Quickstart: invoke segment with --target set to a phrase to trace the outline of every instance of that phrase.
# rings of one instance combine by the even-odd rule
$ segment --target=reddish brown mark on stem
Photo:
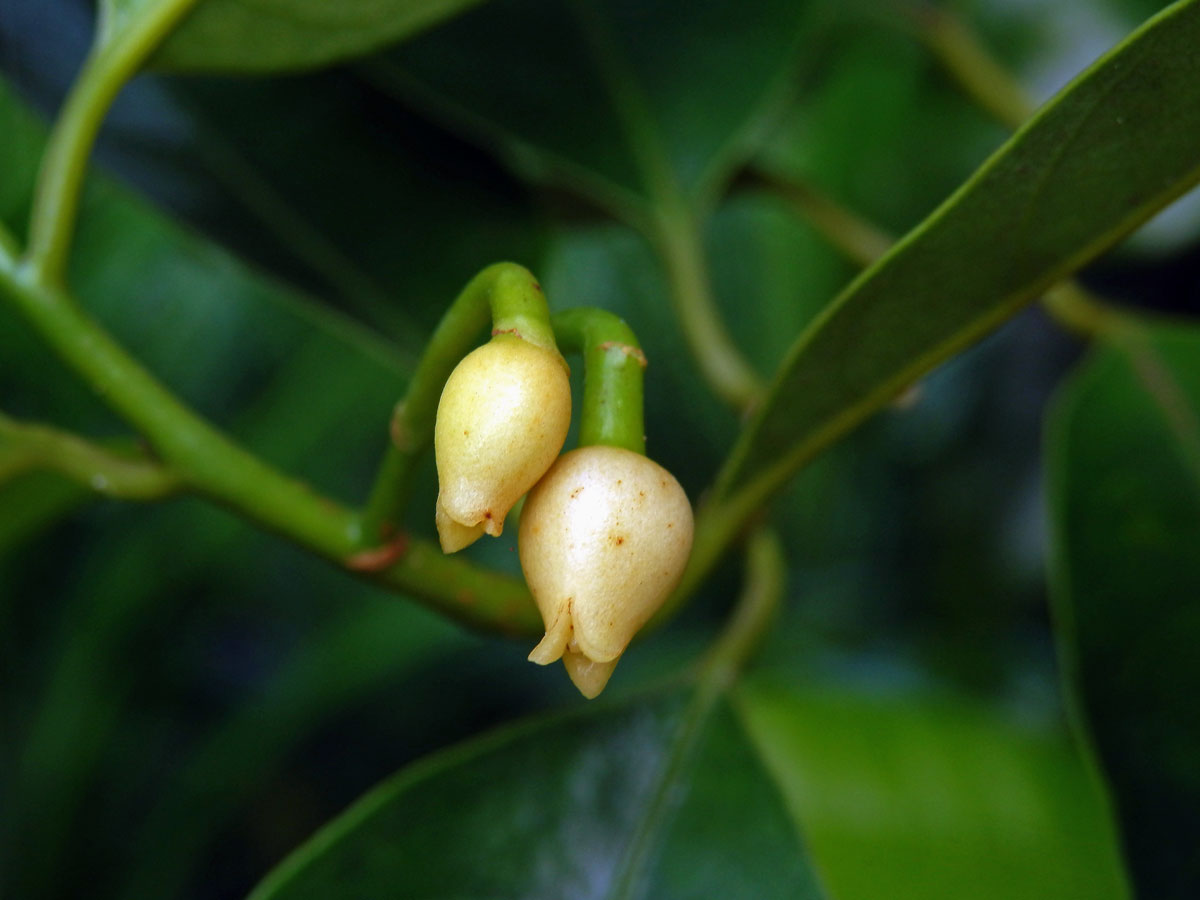
[[[644,353],[640,348],[614,341],[607,341],[599,344],[599,349],[606,351],[613,349],[617,349],[626,356],[635,359],[644,370],[648,365],[648,361]]]
[[[402,532],[388,542],[380,546],[359,552],[345,559],[345,566],[350,570],[362,572],[376,572],[387,568],[397,562],[407,553],[409,546],[409,539],[407,534]]]

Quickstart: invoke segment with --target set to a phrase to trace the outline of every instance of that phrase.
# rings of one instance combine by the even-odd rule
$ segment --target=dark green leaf
[[[823,887],[840,900],[878,897],[884,884],[888,898],[1061,896],[1092,900],[1127,897],[1110,821],[1085,765],[1060,733],[1016,726],[979,707],[912,694],[882,696],[753,679],[736,690],[732,707],[722,698],[710,706],[678,691],[525,725],[457,748],[407,769],[374,790],[284,862],[251,896],[255,899],[387,895],[401,884],[406,895],[425,897],[799,897],[819,894],[799,834],[807,835]]]
[[[176,896],[183,892],[183,883],[215,831],[281,764],[281,759],[321,723],[355,703],[368,691],[385,683],[396,683],[433,658],[453,651],[469,640],[465,634],[433,615],[417,616],[385,597],[351,607],[318,629],[293,651],[263,690],[207,737],[185,768],[158,799],[153,813],[137,832],[136,865],[121,895],[126,898]]]
[[[1200,668],[1196,664],[1200,626],[1200,329],[1161,327],[1096,351],[1065,389],[1048,424],[1051,505],[1054,534],[1054,599],[1060,626],[1060,646],[1085,732],[1089,730],[1112,788],[1134,877],[1143,896],[1182,899],[1200,894],[1200,704]]]
[[[513,897],[532,898],[816,897],[820,895],[782,802],[725,703],[699,711],[689,692],[669,692],[635,703],[532,723],[466,744],[403,771],[375,789],[282,864],[253,894],[253,898],[381,897],[396,893],[422,898]]]
[[[810,34],[820,3],[785,0],[754,0],[734,6],[715,0],[689,3],[647,4],[631,0],[548,4],[534,0],[501,0],[401,49],[377,70],[380,79],[468,132],[498,146],[520,169],[537,180],[564,183],[610,206],[637,205],[648,195],[661,194],[665,178],[692,192],[713,187],[738,161],[743,142],[795,74],[800,41]]]
[[[408,37],[483,0],[300,0],[198,0],[156,54],[151,64],[158,68],[181,71],[265,72],[309,68],[359,56]],[[107,0],[108,12],[116,18],[143,15],[164,0]]]
[[[1097,900],[1129,896],[1103,795],[1066,739],[1016,727],[966,704],[917,696],[869,697],[843,690],[797,689],[769,680],[751,679],[738,690],[738,709],[797,821],[803,828],[830,893],[841,900],[964,898],[979,900],[1045,897]]]
[[[897,245],[895,249],[855,280],[799,339],[777,377],[770,397],[742,438],[726,486],[747,481],[767,465],[775,467],[758,485],[766,491],[835,438],[885,404],[914,379],[986,332],[1059,279],[1082,266],[1200,179],[1200,13],[1200,1],[1184,0],[1149,22],[1073,83],[981,167],[948,201]]]

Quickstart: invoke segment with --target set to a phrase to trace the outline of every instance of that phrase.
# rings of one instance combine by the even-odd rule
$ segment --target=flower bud
[[[690,554],[693,532],[692,510],[684,491],[669,472],[642,455],[617,447],[592,445],[563,454],[529,494],[522,513],[519,537],[521,566],[545,624],[547,634],[528,657],[542,666],[561,657],[573,682],[587,698],[601,693],[626,646],[678,583]]]
[[[471,543],[484,533],[499,537],[508,511],[541,477],[561,450],[570,423],[571,397],[566,364],[555,350],[540,347],[511,335],[499,335],[464,358],[449,376],[439,401],[434,438],[439,487],[435,518],[444,553],[454,552]]]

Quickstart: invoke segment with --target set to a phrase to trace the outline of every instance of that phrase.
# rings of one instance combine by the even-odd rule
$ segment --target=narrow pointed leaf
[[[798,340],[778,373],[770,396],[744,435],[725,474],[727,487],[745,482],[763,466],[774,466],[758,484],[766,492],[825,446],[878,409],[919,376],[992,329],[1061,278],[1082,267],[1200,179],[1200,1],[1183,0],[1153,18],[1073,82],[1003,146],[935,212],[850,285]]]

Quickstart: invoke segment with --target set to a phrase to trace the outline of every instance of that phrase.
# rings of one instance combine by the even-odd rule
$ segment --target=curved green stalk
[[[753,166],[746,174],[751,187],[759,187],[777,195],[850,261],[864,267],[873,263],[889,250],[895,239],[877,226],[839,204],[809,183],[798,178]]]
[[[177,23],[193,6],[197,0],[155,0],[140,5],[137,12],[123,18],[111,14],[104,17],[92,48],[56,122],[41,164],[33,205],[29,233],[28,262],[40,282],[54,286],[62,283],[87,161],[98,130],[116,95]]]
[[[658,218],[658,226],[651,236],[665,267],[671,298],[683,334],[704,378],[721,399],[741,413],[750,409],[762,396],[764,384],[737,347],[722,321],[713,292],[707,266],[699,223],[690,211],[680,207],[671,212],[665,212]]]
[[[785,555],[779,536],[773,529],[763,526],[754,531],[747,540],[744,586],[732,615],[716,643],[712,646],[701,664],[704,680],[720,687],[730,685],[758,647],[773,621],[782,600],[787,574]]]
[[[723,401],[740,411],[746,411],[761,397],[763,382],[741,353],[725,327],[714,297],[704,252],[701,223],[680,186],[648,102],[595,0],[575,0],[573,7],[596,64],[611,95],[631,153],[637,165],[647,195],[652,199],[653,215],[642,226],[664,266],[677,319],[703,377]]]
[[[32,282],[29,271],[0,268],[0,294],[7,296],[66,364],[74,370],[112,408],[145,436],[161,460],[176,472],[182,488],[203,495],[347,569],[408,594],[450,617],[491,630],[533,635],[541,632],[541,622],[526,587],[517,579],[477,568],[463,560],[444,556],[433,543],[416,539],[392,542],[385,557],[364,559],[358,538],[361,516],[259,460],[181,402],[123,349],[62,290]]]
[[[393,532],[410,496],[415,465],[431,443],[438,404],[445,383],[458,363],[475,347],[491,316],[493,333],[514,333],[533,344],[555,350],[555,345],[548,307],[540,285],[530,271],[514,263],[504,262],[491,265],[476,275],[452,302],[431,337],[404,396],[395,408],[390,429],[390,441],[359,523],[356,527],[356,540],[362,548],[376,546]]]
[[[995,58],[972,28],[961,17],[945,8],[925,4],[902,10],[912,23],[918,36],[965,92],[979,106],[999,122],[1012,129],[1020,127],[1033,113],[1034,107],[1017,80],[1002,63]]]
[[[643,403],[643,371],[647,363],[633,330],[621,319],[608,311],[591,308],[577,308],[555,314],[552,323],[563,352],[579,352],[584,360],[584,392],[580,417],[579,446],[602,445],[619,447],[645,455]]]

